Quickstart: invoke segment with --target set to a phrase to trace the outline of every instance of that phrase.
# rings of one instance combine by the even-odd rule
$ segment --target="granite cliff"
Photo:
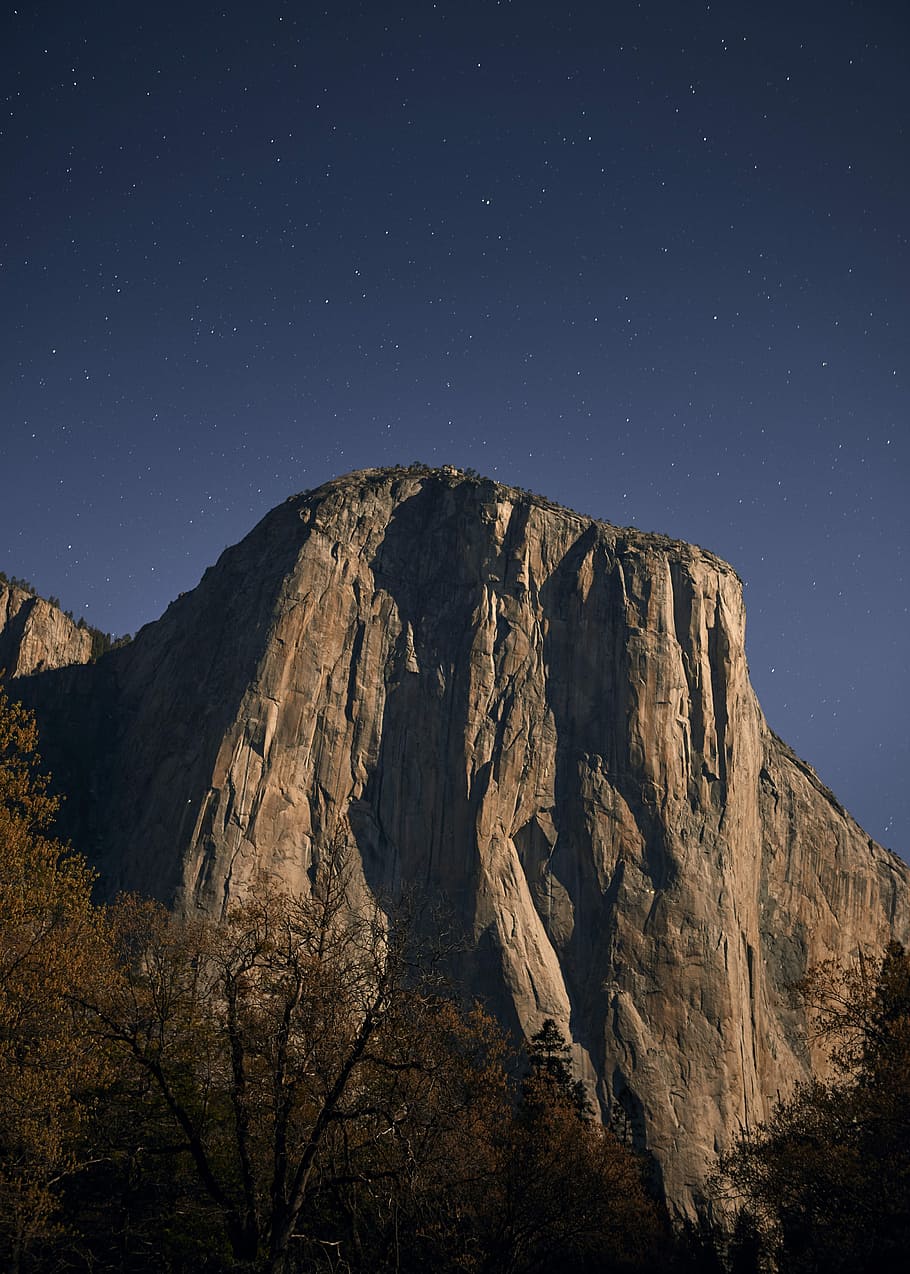
[[[101,869],[107,887],[144,889],[182,908],[222,909],[267,871],[304,890],[311,864],[340,833],[349,840],[367,887],[387,896],[406,884],[445,901],[468,940],[458,976],[510,1025],[530,1033],[551,1016],[573,1042],[574,1062],[606,1114],[618,1103],[659,1167],[670,1202],[685,1210],[698,1200],[707,1165],[736,1128],[760,1118],[810,1065],[805,1023],[786,991],[809,963],[910,932],[910,881],[907,866],[867,837],[808,767],[769,730],[748,679],[741,584],[731,567],[697,547],[591,520],[514,489],[448,471],[378,470],[353,474],[283,503],[130,644],[95,663],[19,678],[17,691],[38,710],[46,759],[66,791],[70,835]]]
[[[79,626],[53,602],[44,599],[14,583],[0,579],[0,679],[5,675],[11,678],[25,676],[38,671],[89,662],[92,652],[92,639],[90,630]]]

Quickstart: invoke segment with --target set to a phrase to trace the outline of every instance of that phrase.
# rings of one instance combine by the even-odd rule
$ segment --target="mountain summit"
[[[182,908],[220,912],[267,872],[300,891],[326,848],[346,840],[365,887],[388,897],[407,887],[445,905],[465,942],[457,972],[467,994],[480,995],[504,1022],[530,1036],[550,1017],[572,1042],[575,1067],[607,1119],[619,1112],[659,1167],[670,1203],[689,1210],[714,1156],[739,1127],[753,1125],[811,1066],[806,1023],[787,990],[811,963],[910,933],[910,876],[904,863],[869,839],[814,774],[767,726],[747,675],[741,583],[732,568],[701,548],[585,518],[521,491],[456,471],[415,468],[353,473],[279,506],[130,644],[90,664],[19,676],[14,688],[38,713],[45,757],[68,796],[68,833],[97,866],[108,889],[139,888]]]

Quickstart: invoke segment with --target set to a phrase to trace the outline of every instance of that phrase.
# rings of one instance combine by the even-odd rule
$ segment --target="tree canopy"
[[[464,1006],[445,981],[407,906],[378,906],[339,847],[316,848],[308,892],[296,896],[264,876],[221,919],[173,914],[156,902],[128,896],[103,909],[91,901],[92,874],[83,859],[51,834],[57,805],[39,761],[34,719],[0,692],[0,1259],[12,1272],[128,1271],[132,1274],[290,1274],[302,1270],[483,1274],[645,1271],[677,1252],[663,1214],[643,1184],[642,1161],[597,1121],[583,1085],[572,1073],[570,1046],[549,1019],[520,1052],[479,1006]]]
[[[800,1086],[792,1097],[778,1104],[768,1123],[744,1133],[720,1163],[728,1194],[740,1199],[748,1226],[781,1271],[903,1271],[910,1242],[910,956],[899,943],[890,942],[879,960],[864,955],[846,970],[831,961],[812,970],[801,989],[819,1037],[829,1043],[834,1074],[830,1081],[815,1080]]]
[[[0,689],[0,1234],[8,1243],[13,1268],[33,1239],[54,1229],[60,1180],[77,1166],[77,1149],[87,1110],[80,1096],[101,1078],[107,1062],[76,1025],[70,991],[95,973],[99,931],[97,914],[90,901],[92,875],[83,860],[49,833],[58,805],[48,791],[48,777],[40,771],[35,724],[31,716]]]

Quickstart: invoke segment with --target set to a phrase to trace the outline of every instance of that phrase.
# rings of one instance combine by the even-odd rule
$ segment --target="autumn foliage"
[[[829,1081],[813,1080],[779,1103],[767,1123],[744,1133],[721,1161],[721,1183],[740,1209],[740,1229],[747,1237],[754,1264],[786,1272],[904,1271],[910,1244],[910,956],[899,943],[890,942],[881,957],[862,956],[847,968],[831,961],[812,970],[800,989],[818,1038],[829,1044],[833,1074]]]
[[[566,1045],[552,1023],[546,1024],[524,1068],[499,1028],[479,1007],[463,1008],[439,973],[441,952],[417,936],[424,931],[408,905],[378,907],[336,846],[316,856],[309,893],[295,897],[265,878],[222,920],[176,917],[155,902],[128,897],[103,910],[91,902],[92,877],[83,860],[50,834],[56,807],[38,763],[34,722],[0,693],[0,1257],[11,1271],[179,1271],[440,1270],[483,1273],[648,1269],[667,1233],[644,1187],[640,1160],[595,1121],[586,1096],[565,1067]]]
[[[92,876],[83,859],[51,833],[57,806],[39,764],[34,720],[0,691],[0,1258],[9,1271],[292,1274],[298,1271],[434,1271],[464,1274],[580,1274],[644,1270],[898,1271],[910,1246],[910,958],[898,943],[845,969],[829,963],[811,971],[801,990],[816,1035],[830,1045],[832,1076],[803,1085],[759,1127],[744,1131],[720,1161],[717,1196],[725,1227],[702,1227],[695,1242],[682,1243],[646,1187],[646,1164],[597,1119],[592,1095],[573,1073],[569,1046],[551,1019],[517,1050],[479,1006],[464,1007],[441,973],[446,954],[410,905],[378,906],[338,843],[316,853],[308,893],[296,897],[265,877],[222,919],[175,916],[155,902],[129,896],[104,909],[91,902]]]
[[[103,1082],[107,1061],[83,1033],[70,992],[94,973],[99,935],[98,916],[90,902],[92,877],[83,860],[48,833],[58,806],[47,790],[47,778],[40,773],[34,722],[20,706],[8,702],[0,690],[0,1115],[0,1232],[14,1269],[35,1240],[54,1234],[57,1221],[57,1188],[62,1178],[78,1168],[81,1137],[87,1117],[85,1095]]]

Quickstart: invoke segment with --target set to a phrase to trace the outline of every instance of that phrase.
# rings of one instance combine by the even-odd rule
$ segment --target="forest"
[[[798,1271],[903,1270],[910,1233],[910,960],[899,943],[861,956],[848,969],[829,964],[810,970],[797,989],[817,1038],[829,1047],[829,1073],[783,1096],[765,1124],[742,1131],[713,1167],[712,1197],[698,1221],[672,1221],[658,1193],[652,1164],[621,1121],[605,1127],[570,1065],[570,1047],[550,1020],[530,1040],[512,1040],[479,1004],[463,1004],[447,973],[452,952],[443,922],[428,925],[419,898],[381,906],[363,888],[341,845],[327,846],[315,864],[307,896],[293,896],[267,877],[222,917],[174,915],[153,901],[129,895],[103,906],[93,901],[93,874],[82,855],[53,835],[58,802],[40,765],[35,719],[0,690],[0,1257],[8,1271],[148,1271],[286,1274],[297,1271],[462,1271],[473,1274],[670,1270]]]

